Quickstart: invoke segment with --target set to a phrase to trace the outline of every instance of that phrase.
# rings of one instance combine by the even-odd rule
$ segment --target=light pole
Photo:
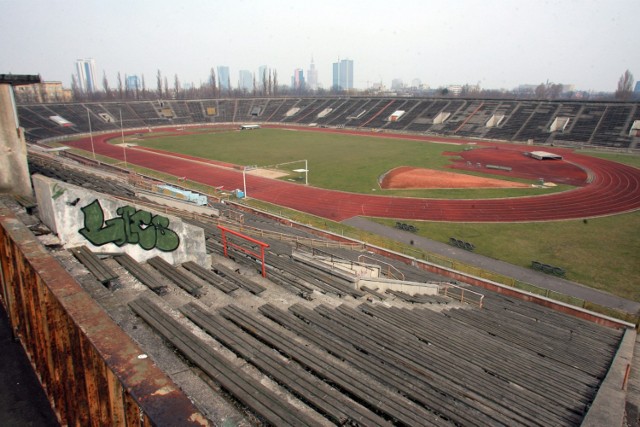
[[[123,122],[122,119],[122,112],[120,108],[120,112],[121,132],[121,136],[123,149],[124,157],[125,169],[127,169],[127,163],[126,150],[126,146],[124,140]]]
[[[90,113],[88,107],[87,109],[87,113],[89,128],[91,145],[93,157],[93,160],[96,161],[96,157],[95,153],[94,144],[92,133],[91,123],[90,118]]]
[[[243,166],[243,182],[244,198],[247,198],[247,194],[246,179],[246,166]]]

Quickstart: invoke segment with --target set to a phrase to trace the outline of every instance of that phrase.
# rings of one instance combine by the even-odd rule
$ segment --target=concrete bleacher
[[[260,121],[270,122],[272,117],[277,111],[280,107],[283,101],[282,99],[275,99],[265,99],[261,100],[262,109],[259,118]]]
[[[283,107],[284,114],[282,117],[282,123],[297,123],[313,111],[311,107],[314,102],[318,100],[314,99],[303,99],[298,98],[292,103],[287,102]],[[291,114],[293,110],[295,113]]]
[[[579,145],[583,145],[587,144],[591,141],[604,113],[606,106],[604,105],[587,105],[583,105],[572,124],[570,123],[568,130],[561,134],[556,136],[556,140],[576,143]]]
[[[486,137],[494,139],[513,139],[520,130],[527,122],[535,110],[537,104],[528,102],[521,102],[515,107],[512,113],[505,117],[501,126],[492,128],[486,133]]]
[[[388,101],[379,109],[373,108],[372,113],[368,119],[364,120],[361,126],[365,128],[369,128],[378,129],[385,127],[389,122],[389,117],[394,111],[402,109],[401,107],[405,100],[394,100]]]
[[[630,127],[633,122],[633,109],[638,107],[631,105],[612,105],[607,107],[601,121],[594,134],[593,140],[602,141],[600,145],[618,148],[629,148],[629,141],[628,134]]]
[[[483,135],[487,130],[486,125],[489,120],[494,116],[495,112],[499,105],[499,101],[492,101],[484,101],[478,106],[476,110],[472,110],[470,114],[453,131],[455,135],[469,137],[476,137],[479,135]]]
[[[332,119],[330,123],[333,126],[341,126],[343,125],[353,127],[356,123],[353,121],[365,114],[372,105],[377,102],[367,99],[350,99],[345,104],[343,109],[332,114]]]
[[[339,128],[355,128],[423,133],[436,135],[494,139],[521,142],[532,141],[539,144],[553,142],[576,147],[588,146],[621,149],[631,149],[633,137],[629,135],[630,125],[640,117],[640,104],[636,102],[547,101],[446,98],[438,99],[412,99],[379,97],[297,98],[250,98],[228,99],[106,102],[66,104],[18,105],[19,118],[29,140],[38,140],[50,137],[69,135],[88,131],[87,108],[91,113],[91,126],[94,131],[119,129],[121,125],[126,128],[205,123],[230,123],[253,122],[327,126]],[[561,131],[550,132],[550,125],[559,117],[568,119],[568,125]],[[70,127],[59,126],[48,117],[59,115],[72,123]],[[389,121],[389,115],[397,109],[406,112],[397,122]],[[486,126],[487,122],[496,115],[502,117],[499,123]]]
[[[265,120],[271,122],[282,122],[291,108],[293,108],[297,101],[297,99],[290,99],[282,98],[280,102],[273,106],[274,108]]]
[[[352,99],[346,99],[338,98],[327,108],[331,109],[330,113],[322,117],[317,119],[317,122],[322,125],[333,125],[335,122],[335,127],[343,122],[342,118],[346,119],[346,117],[349,113],[359,101]]]
[[[305,107],[306,108],[297,115],[296,123],[301,124],[306,124],[317,123],[318,115],[322,111],[329,105],[333,102],[329,99],[321,99],[316,99]]]
[[[365,424],[370,425],[579,425],[586,416],[621,341],[623,331],[591,323],[524,301],[488,292],[482,309],[437,296],[404,295],[397,292],[386,293],[380,303],[366,298],[376,292],[355,292],[349,283],[283,254],[282,247],[268,254],[269,274],[266,279],[256,273],[257,263],[236,252],[230,260],[219,253],[220,234],[209,218],[200,221],[209,240],[219,240],[208,264],[170,266],[153,259],[145,263],[132,262],[122,255],[106,255],[104,261],[119,277],[118,286],[108,289],[88,282],[83,285],[98,296],[104,307],[141,345],[145,353],[163,369],[179,373],[175,380],[186,393],[194,392],[193,400],[218,426],[231,419],[239,420],[248,415],[281,425]],[[259,214],[244,212],[241,224],[280,231],[293,230]],[[101,182],[73,170],[55,171],[62,180]],[[405,263],[406,280],[425,281],[428,273]],[[336,249],[329,252],[346,259],[362,255],[358,250]],[[74,259],[59,252],[69,271],[77,270]],[[199,374],[187,381],[185,373],[194,370]],[[227,415],[240,405],[243,415]],[[211,400],[226,408],[212,411]],[[281,245],[293,245],[298,233],[291,242],[279,241]]]
[[[399,120],[395,121],[388,121],[384,126],[384,130],[403,130],[416,118],[420,111],[420,104],[425,101],[418,100],[407,100],[399,106],[399,109],[405,111],[405,113]]]
[[[527,141],[531,140],[536,144],[544,143],[548,137],[547,131],[554,118],[557,117],[557,105],[539,104],[527,121],[515,136],[515,138],[521,141]]]
[[[463,103],[458,106],[452,106],[450,111],[452,114],[445,122],[438,126],[434,126],[432,129],[437,130],[445,134],[456,134],[462,125],[466,123],[474,117],[479,109],[483,106],[483,100],[474,100],[464,101],[463,99]]]
[[[415,132],[423,132],[429,129],[433,124],[433,119],[448,105],[448,101],[440,100],[425,100],[419,106],[415,108],[416,112],[416,116],[414,120],[405,127],[405,130]]]

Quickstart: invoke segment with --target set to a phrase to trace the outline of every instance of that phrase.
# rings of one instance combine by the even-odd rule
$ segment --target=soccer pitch
[[[528,196],[566,190],[572,187],[560,186],[550,189],[467,189],[381,190],[377,181],[381,175],[396,167],[408,166],[462,173],[470,173],[447,168],[453,158],[443,152],[457,153],[469,148],[467,144],[446,144],[388,137],[354,135],[313,131],[274,129],[264,128],[250,131],[232,130],[221,132],[168,135],[156,137],[152,134],[146,134],[134,142],[142,146],[240,165],[256,165],[262,167],[304,160],[308,161],[310,185],[321,188],[366,194],[384,194],[398,196],[429,198],[490,198]],[[285,166],[289,171],[304,166],[300,163]],[[500,179],[532,183],[518,178],[500,177]],[[492,175],[478,172],[473,175],[488,176]]]
[[[523,189],[380,190],[378,184],[379,175],[399,166],[410,166],[449,171],[450,156],[443,155],[444,152],[459,152],[468,149],[469,145],[447,144],[374,136],[358,136],[346,134],[262,128],[258,130],[242,131],[233,130],[187,134],[140,135],[134,142],[142,146],[240,165],[252,165],[265,166],[297,161],[303,159],[308,160],[310,186],[361,193],[431,198],[478,198],[527,196],[565,190],[572,187],[560,186],[553,190]],[[581,221],[562,221],[528,224],[476,224],[404,221],[415,225],[422,236],[446,243],[451,235],[472,240],[476,245],[477,253],[527,268],[534,258],[566,269],[568,279],[610,292],[640,302],[640,291],[636,285],[640,269],[637,255],[640,251],[640,211],[603,218],[594,218],[585,223]],[[638,157],[601,155],[608,158],[638,167]],[[379,219],[383,223],[393,227],[394,221]],[[288,166],[292,169],[303,167],[301,163]]]

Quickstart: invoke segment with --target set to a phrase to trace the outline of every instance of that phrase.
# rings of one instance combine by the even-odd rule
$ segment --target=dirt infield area
[[[479,147],[468,151],[443,154],[452,156],[452,163],[450,167],[454,169],[474,171],[492,174],[492,175],[516,177],[536,181],[542,178],[546,182],[552,182],[558,184],[565,184],[580,187],[585,186],[589,181],[589,175],[586,169],[563,158],[559,160],[538,160],[526,155],[526,151],[520,147],[508,147],[496,145],[492,147]],[[571,150],[554,147],[546,150],[564,156],[572,156]],[[510,168],[510,170],[489,169],[488,165]]]
[[[521,188],[530,187],[529,184],[513,182],[497,179],[480,177],[458,173],[404,166],[391,170],[385,175],[380,184],[382,189],[417,189],[472,188]]]

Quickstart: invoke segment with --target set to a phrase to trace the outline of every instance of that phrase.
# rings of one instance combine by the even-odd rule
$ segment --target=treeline
[[[286,96],[291,95],[306,96],[333,94],[338,94],[342,91],[334,91],[330,92],[322,89],[312,91],[303,86],[295,89],[279,83],[277,70],[265,69],[261,76],[252,75],[252,84],[246,85],[239,81],[234,86],[229,76],[226,80],[221,80],[212,67],[207,81],[196,87],[193,83],[183,84],[178,75],[174,74],[173,79],[163,74],[159,69],[152,82],[148,82],[143,74],[139,76],[124,76],[119,72],[113,87],[104,72],[100,89],[91,92],[84,90],[80,85],[76,76],[71,75],[71,88],[73,101],[142,100],[171,99],[195,99]]]

